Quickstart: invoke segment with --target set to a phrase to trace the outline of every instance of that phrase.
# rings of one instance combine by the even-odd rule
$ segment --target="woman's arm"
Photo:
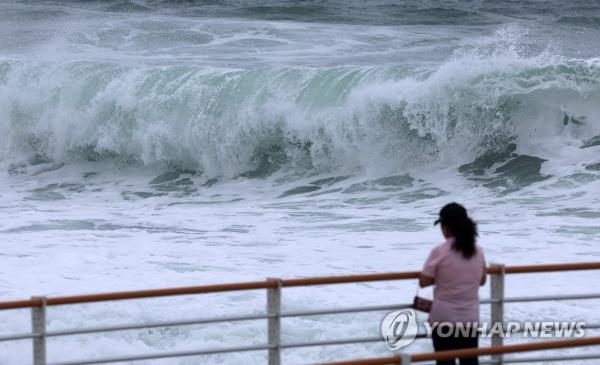
[[[483,255],[482,251],[480,251],[482,256],[482,263],[483,269],[482,276],[480,280],[480,286],[484,286],[486,284],[487,278],[487,266],[485,258]],[[481,248],[478,249],[481,250]]]
[[[438,248],[434,248],[430,253],[419,275],[419,286],[422,288],[430,286],[434,284],[438,264],[441,259]]]
[[[421,273],[419,276],[419,286],[422,288],[430,286],[434,284],[434,279],[425,275]]]

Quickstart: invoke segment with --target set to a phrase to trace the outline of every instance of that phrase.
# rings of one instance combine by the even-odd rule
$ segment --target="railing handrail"
[[[409,272],[396,272],[384,273],[366,274],[337,276],[332,276],[310,277],[304,278],[282,279],[282,287],[292,287],[309,286],[326,285],[341,284],[365,282],[376,281],[386,281],[401,280],[418,279],[420,272],[418,271],[413,271]]]
[[[250,290],[275,288],[277,285],[276,281],[266,280],[264,281],[236,283],[170,288],[154,289],[134,291],[113,292],[93,294],[70,296],[50,297],[46,299],[46,306],[74,304],[120,300],[149,298],[169,296],[213,293],[220,292]],[[39,307],[43,305],[41,299],[32,299],[28,300],[23,300],[4,302],[0,302],[0,310]]]
[[[31,339],[33,346],[33,365],[48,365],[46,358],[47,338],[52,337],[158,327],[263,319],[267,320],[267,345],[154,353],[92,359],[58,363],[53,365],[95,364],[223,353],[267,350],[268,365],[281,365],[281,350],[290,348],[370,342],[380,340],[376,337],[339,339],[322,341],[287,343],[281,341],[281,319],[287,317],[329,314],[350,313],[386,309],[390,306],[378,306],[328,309],[294,312],[281,312],[282,288],[321,285],[358,283],[372,281],[403,280],[419,278],[420,272],[405,272],[379,273],[359,275],[329,276],[289,279],[269,278],[262,281],[145,290],[90,294],[76,296],[36,297],[26,300],[7,302],[0,302],[0,309],[31,308],[31,333],[0,337],[0,341],[12,341],[20,339]],[[241,316],[195,319],[89,328],[70,329],[59,331],[48,331],[46,316],[48,306],[160,297],[197,294],[240,291],[245,290],[266,290],[266,312]],[[510,298],[506,298],[504,294],[505,274],[535,273],[600,269],[600,262],[515,266],[506,267],[500,264],[493,264],[486,269],[490,277],[490,298],[480,301],[491,304],[491,316],[493,323],[503,323],[503,310],[505,302],[516,302],[538,300],[555,300],[600,298],[600,294],[590,294]],[[473,354],[459,352],[411,355],[404,354],[399,357],[406,364],[410,364],[412,359],[416,361],[426,361],[441,356],[482,356],[486,354],[492,354],[492,364],[502,362],[503,351],[527,351],[527,345],[517,345],[502,347],[502,336],[492,336],[492,349],[465,350],[468,351],[480,351]],[[383,364],[391,358],[360,360],[359,364]],[[575,342],[575,345],[563,341],[558,348],[571,346],[587,346],[589,340]],[[539,350],[546,349],[542,344]],[[407,304],[400,307],[411,306]]]
[[[410,362],[442,361],[457,358],[466,358],[493,355],[558,349],[574,347],[579,347],[600,345],[600,337],[588,337],[575,339],[541,342],[509,345],[471,349],[453,350],[410,355]],[[320,365],[402,365],[402,356],[397,355],[395,356],[345,361],[326,363]]]
[[[504,271],[505,274],[540,273],[545,272],[577,271],[592,270],[596,270],[600,269],[600,262],[587,262],[585,263],[573,263],[551,264],[525,265],[521,265],[505,266]],[[490,274],[499,274],[501,270],[497,267],[491,267],[486,271]]]
[[[82,295],[50,297],[46,299],[46,306],[77,304],[108,301],[138,299],[169,296],[199,294],[233,291],[268,289],[276,288],[278,284],[274,279],[261,281],[221,284],[144,290],[115,292]],[[416,279],[419,275],[418,271],[398,272],[335,276],[328,276],[286,279],[281,280],[281,287],[292,287],[326,285],[375,281],[386,281]],[[505,267],[505,274],[512,274],[569,271],[594,270],[600,269],[600,262],[555,264],[535,265],[509,266]],[[31,299],[0,302],[0,310],[42,307],[41,299]],[[488,274],[497,274],[500,269],[493,267],[487,269]]]

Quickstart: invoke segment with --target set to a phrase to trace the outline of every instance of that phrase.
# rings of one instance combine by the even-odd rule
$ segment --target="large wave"
[[[327,68],[276,67],[247,70],[214,69],[189,66],[137,66],[93,61],[41,62],[4,59],[0,64],[0,152],[2,159],[42,158],[62,162],[107,159],[153,165],[166,163],[201,171],[209,176],[265,175],[279,169],[320,172],[377,170],[402,171],[436,161],[459,166],[487,153],[518,149],[527,154],[544,143],[587,143],[600,132],[600,61],[569,59],[548,56],[526,57],[513,50],[464,52],[435,67],[376,67],[354,66]]]

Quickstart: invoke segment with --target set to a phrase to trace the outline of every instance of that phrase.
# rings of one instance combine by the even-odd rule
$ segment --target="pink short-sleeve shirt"
[[[453,249],[454,238],[451,237],[444,243],[435,247],[431,252],[422,270],[422,274],[434,279],[434,298],[428,322],[447,322],[454,323],[479,322],[479,292],[480,282],[486,271],[486,264],[482,248],[477,245],[475,255],[467,259],[459,252]]]

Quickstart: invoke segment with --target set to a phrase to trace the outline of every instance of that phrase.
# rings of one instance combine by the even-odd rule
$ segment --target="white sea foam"
[[[61,295],[316,275],[417,270],[440,236],[432,223],[440,206],[454,200],[464,203],[481,226],[481,242],[489,261],[513,264],[592,261],[598,258],[600,169],[600,69],[594,31],[565,32],[586,47],[567,41],[548,44],[561,27],[511,18],[512,25],[503,25],[506,13],[476,24],[412,25],[374,22],[283,20],[226,15],[198,16],[196,8],[163,7],[161,2],[118,3],[107,11],[102,3],[0,3],[2,38],[0,42],[0,221],[0,298],[6,300],[43,294]],[[49,362],[114,355],[258,344],[266,340],[264,322],[131,331],[50,340]],[[250,292],[53,308],[49,312],[50,330],[101,325],[260,312],[265,304],[264,292]],[[285,290],[284,310],[410,302],[416,289],[413,281]],[[290,342],[376,336],[383,313],[285,319],[282,338]],[[508,296],[592,292],[599,275],[590,272],[509,277]],[[509,320],[599,320],[595,301],[507,305]],[[283,354],[287,364],[389,354],[383,344],[289,350]],[[168,364],[226,363],[263,364],[265,353],[241,354],[161,361]],[[30,362],[30,342],[0,343],[0,365]],[[0,312],[1,334],[28,332],[30,319],[28,311]],[[429,342],[417,342],[409,351],[430,351]]]

